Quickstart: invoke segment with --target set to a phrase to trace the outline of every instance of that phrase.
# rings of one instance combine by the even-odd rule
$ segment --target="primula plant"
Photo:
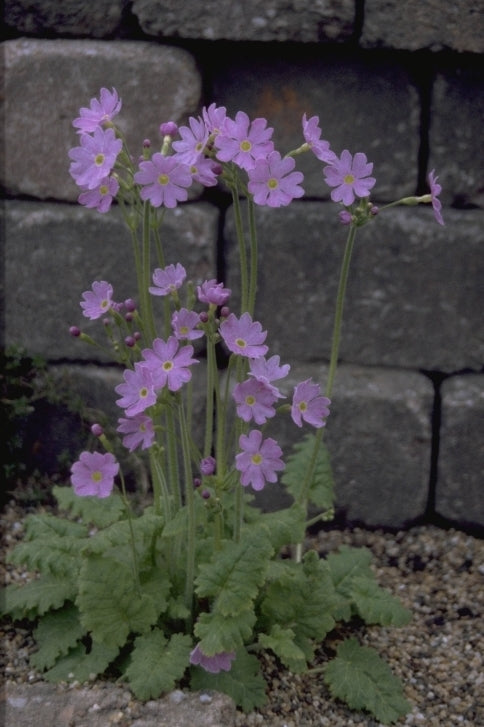
[[[393,723],[409,710],[400,685],[380,657],[353,638],[342,642],[333,660],[324,667],[315,666],[315,650],[338,623],[357,617],[370,624],[403,626],[411,615],[374,581],[368,550],[344,548],[324,559],[304,544],[308,526],[333,517],[333,488],[328,454],[323,441],[324,426],[331,426],[331,399],[339,348],[346,283],[357,229],[377,222],[380,211],[371,201],[373,165],[363,152],[337,154],[322,137],[318,118],[303,116],[301,146],[282,157],[272,144],[272,130],[264,118],[251,119],[241,110],[231,119],[224,108],[212,104],[181,128],[169,120],[161,124],[158,149],[145,139],[140,158],[132,157],[116,121],[122,104],[115,90],[104,89],[73,122],[80,143],[70,151],[70,173],[80,188],[79,202],[104,214],[117,202],[130,232],[138,284],[133,299],[119,301],[109,281],[95,280],[80,302],[83,317],[96,321],[107,339],[101,344],[73,325],[71,334],[92,345],[107,347],[124,367],[123,380],[115,387],[118,443],[94,421],[94,451],[83,451],[71,469],[71,487],[54,487],[61,515],[38,514],[27,517],[25,540],[14,549],[10,559],[37,574],[28,584],[7,586],[5,611],[16,619],[33,619],[38,648],[31,661],[47,680],[83,681],[107,674],[128,682],[137,699],[154,699],[177,686],[225,691],[246,712],[264,704],[266,686],[257,654],[268,649],[293,673],[310,672],[353,708],[369,710],[379,722]],[[322,163],[321,181],[328,185],[347,238],[335,308],[332,347],[326,385],[309,379],[298,383],[290,393],[283,386],[291,366],[267,345],[267,332],[255,318],[257,281],[256,206],[282,207],[303,196],[303,174],[296,170],[296,157],[309,151]],[[190,281],[181,262],[166,259],[160,232],[165,213],[188,199],[188,190],[195,181],[206,188],[221,184],[232,194],[240,266],[237,310],[231,309],[232,291],[220,280]],[[127,492],[119,454],[120,448],[149,461],[151,499],[143,507]],[[291,497],[291,506],[264,512],[254,505],[254,491],[269,490],[278,481]],[[301,437],[292,451],[286,453],[270,431],[275,417],[288,417]],[[432,171],[426,196],[403,198],[387,206],[431,203],[437,222],[443,224],[437,179]],[[194,414],[194,398],[204,399],[204,422]]]

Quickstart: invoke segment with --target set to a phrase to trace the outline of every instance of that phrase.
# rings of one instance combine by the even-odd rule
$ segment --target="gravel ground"
[[[426,526],[396,533],[369,532],[362,529],[322,532],[310,539],[309,545],[324,554],[343,544],[368,547],[374,555],[374,565],[379,583],[401,599],[414,615],[410,624],[400,629],[352,626],[351,631],[362,643],[376,649],[402,681],[412,710],[399,724],[423,727],[484,727],[484,541],[457,531]],[[355,725],[379,726],[367,715],[353,712],[331,698],[326,688],[316,677],[293,675],[280,667],[271,656],[265,656],[263,666],[268,683],[268,701],[266,707],[249,715],[231,712],[224,703],[222,719],[218,700],[213,700],[214,710],[209,720],[210,701],[208,697],[200,703],[200,723],[221,727],[317,727],[351,727]],[[142,704],[131,698],[126,691],[106,682],[91,686],[96,709],[88,714],[86,696],[84,692],[85,714],[79,716],[72,705],[66,727],[103,727],[114,724],[124,727],[181,727],[195,724],[192,718],[164,712],[155,716],[153,703]],[[6,678],[9,703],[31,685],[39,686],[42,678],[29,667],[28,657],[34,645],[29,629],[4,623],[1,630],[2,642],[1,666]],[[1,515],[4,551],[21,539],[24,511],[12,502]],[[340,632],[330,635],[317,655],[317,664],[325,663],[329,652],[344,635]],[[73,690],[50,687],[68,705],[73,702]],[[23,580],[27,575],[6,567],[5,582]],[[4,722],[5,727],[23,727],[17,709],[14,717]],[[99,689],[103,693],[110,712],[99,712]],[[47,691],[43,698],[37,696],[37,710],[49,698]],[[56,727],[64,725],[59,716]]]

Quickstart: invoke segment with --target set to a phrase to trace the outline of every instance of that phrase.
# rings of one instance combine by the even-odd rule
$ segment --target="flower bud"
[[[178,131],[178,127],[176,123],[172,121],[167,121],[169,122],[162,123],[159,128],[161,136],[170,136],[172,137],[176,135]]]
[[[136,342],[133,336],[126,336],[124,340],[125,345],[130,348],[134,347],[136,344]]]
[[[222,306],[221,310],[220,311],[220,317],[222,318],[226,318],[229,316],[230,312],[230,308],[227,306]]]
[[[205,499],[209,499],[211,495],[210,491],[206,489],[204,489],[201,494],[202,498]]]
[[[124,303],[125,307],[128,312],[134,312],[136,309],[136,303],[133,299],[129,298],[124,301]]]
[[[72,326],[69,328],[69,332],[71,336],[75,337],[79,337],[81,334],[81,330],[76,326]]]
[[[216,461],[211,455],[201,460],[200,465],[200,471],[203,475],[207,476],[212,475],[215,471],[216,465]]]
[[[94,436],[98,437],[102,436],[103,432],[103,430],[102,426],[98,423],[94,423],[91,427],[91,431]]]

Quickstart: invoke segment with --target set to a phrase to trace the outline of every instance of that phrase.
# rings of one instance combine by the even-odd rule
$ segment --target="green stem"
[[[206,400],[205,423],[205,436],[203,454],[204,457],[208,457],[212,451],[213,442],[214,408],[215,382],[218,374],[215,350],[215,341],[213,335],[209,334],[207,337],[207,379]]]
[[[248,311],[248,299],[249,295],[248,280],[247,255],[245,237],[243,228],[239,196],[237,187],[232,187],[232,194],[234,209],[234,219],[235,223],[239,254],[240,266],[241,296],[241,313]]]
[[[250,243],[250,271],[248,297],[248,311],[252,317],[254,314],[257,289],[258,263],[258,249],[257,234],[255,218],[255,206],[252,199],[248,197],[248,211],[249,221]]]
[[[142,317],[145,325],[146,334],[151,342],[156,335],[150,295],[149,291],[151,262],[150,255],[151,210],[149,202],[147,200],[144,204],[143,217],[142,246],[142,284],[140,289]]]
[[[130,535],[130,545],[132,553],[133,574],[138,594],[142,593],[141,592],[139,574],[139,567],[135,543],[135,537],[133,525],[131,507],[127,495],[123,473],[119,472],[120,476],[122,496],[123,501],[127,512]]]
[[[191,628],[193,617],[193,602],[195,567],[195,554],[196,522],[195,505],[191,466],[189,433],[187,428],[183,402],[180,402],[179,412],[180,414],[179,418],[181,438],[185,486],[185,498],[188,515],[188,527],[187,538],[186,563],[185,603],[190,613],[188,626]]]
[[[169,490],[177,511],[181,508],[182,500],[181,496],[177,445],[175,423],[173,410],[171,406],[167,406],[165,414],[166,429],[167,462]]]

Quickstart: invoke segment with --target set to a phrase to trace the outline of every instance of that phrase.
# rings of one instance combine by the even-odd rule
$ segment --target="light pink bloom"
[[[142,413],[146,409],[156,403],[157,397],[153,377],[151,371],[145,363],[136,362],[133,370],[127,369],[124,373],[125,382],[115,387],[116,393],[120,394],[121,398],[116,400],[116,404],[125,410],[127,416],[132,417]]]
[[[95,496],[101,498],[106,498],[111,494],[114,484],[114,477],[118,474],[119,466],[114,457],[111,453],[92,453],[85,451],[80,455],[79,460],[72,465],[71,470],[71,482],[76,495],[81,496]]]
[[[106,314],[113,305],[112,297],[113,293],[113,289],[112,285],[105,281],[94,281],[92,284],[92,291],[85,291],[82,295],[83,301],[79,304],[83,310],[83,315],[91,320],[95,320]]]
[[[89,108],[84,107],[79,110],[80,117],[76,118],[72,123],[74,127],[78,129],[78,133],[92,132],[106,122],[110,122],[121,110],[122,103],[118,96],[117,92],[113,87],[112,92],[105,88],[101,88],[100,93],[100,99],[95,98],[91,99]]]
[[[119,191],[119,184],[117,180],[114,176],[109,176],[102,180],[97,188],[85,191],[80,194],[77,201],[82,205],[88,208],[95,208],[101,213],[105,213],[110,209],[113,199]]]
[[[123,445],[131,452],[141,445],[142,450],[149,448],[153,444],[155,437],[152,418],[142,413],[127,419],[121,417],[118,421],[117,431],[125,435],[123,438]]]
[[[432,170],[428,176],[428,181],[430,189],[432,207],[433,207],[434,216],[437,222],[441,225],[445,225],[441,212],[442,205],[438,197],[442,190],[441,185],[437,183],[438,178],[435,174],[435,170]]]
[[[217,107],[215,103],[213,103],[207,107],[202,108],[202,116],[205,123],[206,127],[211,135],[218,135],[223,130],[226,119],[226,107]]]
[[[80,146],[69,150],[69,157],[72,161],[69,171],[74,180],[80,187],[90,190],[95,189],[101,184],[103,179],[109,176],[115,164],[118,155],[122,148],[122,140],[116,138],[113,128],[103,129],[97,126],[92,135],[83,133],[80,137]]]
[[[150,160],[140,162],[139,171],[134,174],[134,181],[141,185],[140,197],[144,200],[149,200],[154,208],[163,205],[168,208],[175,208],[179,202],[186,201],[188,197],[187,188],[191,187],[192,181],[189,166],[179,162],[176,156],[165,156],[160,153],[155,153]]]
[[[194,162],[190,164],[190,173],[192,174],[193,180],[201,184],[205,187],[217,186],[218,182],[218,177],[222,171],[221,165],[218,162],[200,155]]]
[[[262,433],[258,430],[252,430],[246,435],[241,435],[239,439],[239,446],[243,451],[236,455],[236,468],[241,474],[240,482],[244,486],[251,485],[255,491],[263,490],[266,481],[271,482],[277,482],[276,472],[284,469],[285,465],[281,459],[282,451],[275,440],[271,438],[262,439]]]
[[[320,138],[322,133],[319,124],[319,116],[313,116],[308,121],[305,113],[302,118],[303,134],[306,142],[317,158],[322,161],[327,163],[331,163],[337,158],[335,153],[330,148],[329,142]]]
[[[187,382],[191,379],[192,375],[189,366],[199,362],[191,357],[195,349],[190,345],[185,345],[180,348],[179,343],[175,336],[170,336],[165,343],[164,339],[156,338],[153,342],[152,349],[144,349],[142,353],[144,360],[150,371],[153,378],[154,384],[156,390],[167,386],[170,391],[177,391]]]
[[[189,127],[185,126],[180,126],[178,130],[181,140],[174,141],[172,147],[177,153],[177,157],[178,161],[191,165],[197,162],[204,150],[208,140],[209,132],[203,120],[200,118],[189,117]]]
[[[368,196],[377,179],[369,176],[373,168],[373,163],[369,163],[365,154],[359,152],[352,156],[349,151],[345,149],[342,153],[340,158],[336,157],[332,163],[324,168],[323,171],[326,183],[330,186],[336,188],[331,191],[331,199],[336,202],[342,202],[345,206],[349,206],[354,202],[355,197],[364,198]]]
[[[234,388],[232,394],[233,398],[236,403],[237,416],[247,423],[253,419],[257,425],[263,425],[268,419],[274,417],[276,413],[273,405],[277,400],[278,396],[275,394],[274,389],[269,383],[252,378],[237,384]]]
[[[239,319],[232,313],[221,323],[219,330],[221,335],[225,343],[231,352],[249,358],[257,358],[266,354],[268,350],[267,346],[263,344],[267,336],[267,332],[262,330],[262,325],[258,322],[253,322],[249,313],[245,311]]]
[[[197,328],[197,326],[200,322],[200,317],[197,312],[182,308],[181,309],[173,313],[171,322],[173,331],[175,336],[178,340],[194,340],[204,336],[204,331]]]
[[[232,663],[236,656],[235,652],[221,652],[212,656],[208,656],[203,653],[199,645],[197,645],[190,654],[190,664],[201,666],[206,671],[212,673],[218,673],[221,671],[230,671]]]
[[[304,194],[304,189],[298,185],[304,180],[303,173],[294,170],[295,160],[291,157],[282,158],[278,151],[273,151],[264,159],[258,159],[253,168],[248,171],[249,182],[248,187],[249,192],[253,195],[254,201],[258,205],[274,207],[286,206],[295,198],[301,198]]]
[[[297,426],[302,427],[303,420],[316,428],[324,427],[326,423],[325,418],[330,415],[329,406],[331,402],[327,397],[320,395],[320,388],[319,384],[313,383],[311,377],[295,386],[291,411],[291,417]]]
[[[163,268],[155,268],[152,278],[155,287],[149,287],[149,292],[154,295],[159,296],[164,296],[175,293],[182,285],[186,277],[186,270],[180,263],[176,263],[176,265],[171,264],[162,269]]]
[[[273,129],[267,126],[267,120],[259,117],[251,122],[245,111],[238,111],[234,121],[227,116],[222,130],[215,138],[216,155],[219,160],[225,162],[231,161],[241,168],[247,170],[253,168],[257,159],[265,158],[274,148],[271,140]]]
[[[201,286],[197,286],[197,296],[199,301],[203,303],[216,305],[217,306],[222,306],[229,300],[231,293],[231,289],[225,288],[223,283],[217,283],[216,279],[209,279],[211,280],[204,281]]]

